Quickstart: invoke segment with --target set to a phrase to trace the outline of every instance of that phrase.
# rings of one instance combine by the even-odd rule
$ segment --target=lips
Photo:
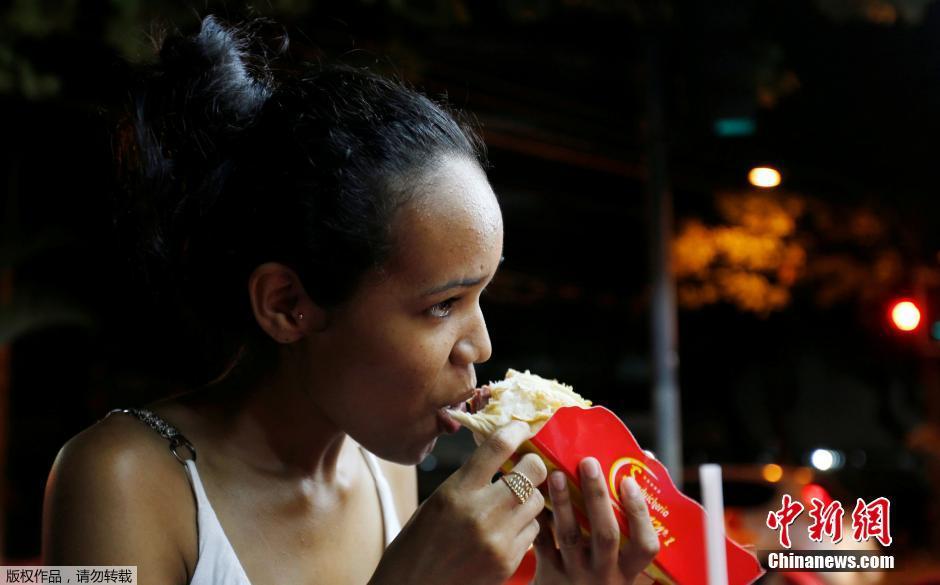
[[[460,411],[465,412],[468,408],[468,403],[472,398],[472,396],[467,398],[463,398],[457,402],[446,407],[447,409]]]
[[[458,398],[455,402],[451,404],[444,407],[444,408],[449,409],[464,411],[466,410],[467,403],[472,400],[475,395],[476,397],[477,389],[471,389]]]
[[[461,412],[468,412],[472,414],[484,408],[489,401],[492,393],[488,385],[483,387],[474,389],[470,392],[462,397],[459,401],[443,408],[445,410],[453,410]]]
[[[460,423],[449,416],[448,411],[468,412],[473,413],[484,407],[488,401],[490,396],[490,391],[488,387],[484,386],[485,387],[472,389],[453,404],[440,408],[437,413],[438,428],[441,432],[451,434],[455,433],[460,427]]]
[[[437,411],[438,430],[443,433],[452,434],[457,432],[460,428],[460,423],[454,420],[448,413],[448,408],[442,408]]]

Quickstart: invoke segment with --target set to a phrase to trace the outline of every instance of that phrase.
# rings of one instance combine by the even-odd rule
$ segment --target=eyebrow
[[[458,279],[452,280],[442,285],[434,287],[423,292],[421,296],[431,296],[453,288],[464,288],[474,286],[485,280],[485,276],[476,278]],[[506,257],[502,256],[501,255],[498,266],[502,264]]]

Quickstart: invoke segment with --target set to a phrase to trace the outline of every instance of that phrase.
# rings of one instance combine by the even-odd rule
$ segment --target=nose
[[[492,348],[485,321],[481,308],[477,306],[472,316],[468,318],[467,326],[452,350],[451,357],[452,363],[459,366],[468,366],[473,364],[486,362],[491,356]]]

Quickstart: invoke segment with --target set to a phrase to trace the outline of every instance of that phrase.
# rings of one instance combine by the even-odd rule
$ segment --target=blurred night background
[[[940,3],[929,0],[716,0],[705,2],[618,0],[272,0],[254,5],[128,0],[9,0],[0,10],[0,232],[0,450],[3,558],[7,563],[39,557],[42,494],[49,468],[62,443],[115,407],[137,406],[193,383],[199,375],[186,341],[137,280],[112,229],[109,200],[114,190],[109,131],[129,85],[131,63],[152,58],[149,36],[156,22],[192,30],[209,11],[236,20],[252,15],[271,16],[286,27],[298,58],[341,60],[395,75],[475,116],[489,149],[490,177],[506,218],[505,263],[483,302],[495,353],[479,370],[480,381],[500,379],[509,366],[560,379],[621,416],[643,445],[656,450],[652,311],[657,270],[669,264],[675,290],[683,465],[691,471],[688,492],[696,496],[695,466],[706,461],[725,465],[727,506],[765,515],[780,504],[767,464],[779,465],[786,479],[823,487],[851,511],[855,498],[890,497],[892,534],[900,571],[885,582],[923,583],[940,569],[940,504],[940,340],[940,236],[936,156],[940,134]],[[444,438],[421,470],[422,498],[467,455],[469,437]],[[900,332],[888,318],[893,301],[910,298],[921,309],[922,321],[912,332]],[[758,165],[778,169],[783,181],[774,189],[751,186],[747,172]],[[815,449],[832,450],[832,467],[809,473]],[[665,232],[654,231],[656,207],[672,198]],[[657,263],[651,253],[658,237],[668,238],[668,263]]]

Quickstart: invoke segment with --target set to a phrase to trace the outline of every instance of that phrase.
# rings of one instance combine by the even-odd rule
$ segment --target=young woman
[[[134,220],[152,283],[163,282],[220,364],[221,375],[211,384],[137,410],[118,410],[67,442],[56,459],[48,482],[44,515],[43,562],[60,565],[137,565],[140,583],[500,584],[513,573],[529,546],[537,540],[539,583],[630,583],[658,550],[658,541],[635,483],[624,482],[633,538],[623,551],[596,460],[581,464],[593,537],[583,542],[564,488],[549,480],[556,516],[544,517],[542,494],[523,490],[547,480],[544,464],[531,454],[516,465],[521,492],[491,478],[525,437],[526,425],[510,424],[491,438],[419,508],[414,465],[430,452],[438,435],[456,428],[443,409],[469,399],[476,384],[474,365],[487,360],[492,350],[478,299],[501,263],[503,228],[499,206],[482,167],[478,139],[442,107],[401,84],[349,66],[295,65],[261,50],[249,31],[206,17],[198,34],[165,38],[158,62],[145,73],[119,137],[118,153],[131,195],[123,214]]]

